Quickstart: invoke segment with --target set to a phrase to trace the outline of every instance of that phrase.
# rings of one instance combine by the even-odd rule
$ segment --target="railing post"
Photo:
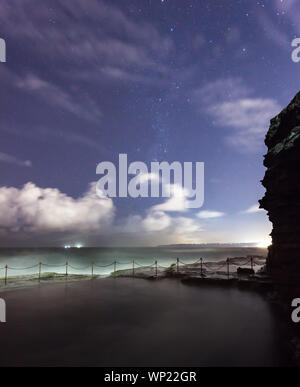
[[[157,259],[155,262],[155,275],[157,278]]]
[[[66,276],[68,276],[68,262],[66,262]]]
[[[228,257],[227,260],[227,275],[229,279],[229,269],[230,261]]]
[[[114,276],[116,272],[116,261],[114,261]]]
[[[133,262],[132,270],[133,278],[135,276],[135,272],[134,259]]]
[[[39,279],[40,281],[41,273],[41,267],[42,263],[40,261],[39,266]]]
[[[204,259],[200,258],[200,269],[201,277],[203,274],[203,260]]]
[[[179,258],[177,258],[177,273],[179,273]]]
[[[91,275],[93,279],[94,271],[94,262],[91,262]]]
[[[7,282],[7,275],[8,269],[8,265],[5,265],[5,286]]]
[[[251,268],[253,271],[253,259],[252,255],[250,259],[251,261]]]

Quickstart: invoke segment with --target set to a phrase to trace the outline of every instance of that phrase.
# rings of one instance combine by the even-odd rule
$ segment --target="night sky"
[[[300,9],[298,0],[243,1],[167,0],[120,0],[116,1],[78,0],[51,1],[25,0],[1,0],[0,37],[6,40],[7,63],[0,63],[1,100],[0,147],[0,246],[59,246],[79,242],[86,246],[116,245],[152,245],[172,243],[243,242],[267,243],[271,228],[266,213],[257,209],[257,202],[265,191],[259,182],[264,176],[263,156],[266,151],[263,141],[271,118],[286,106],[299,89],[300,64],[291,60],[291,41],[300,35]],[[96,167],[101,160],[117,163],[119,153],[127,153],[129,161],[142,161],[148,164],[152,161],[205,162],[205,201],[202,208],[185,210],[175,202],[173,208],[163,199],[137,198],[101,199],[95,195]]]

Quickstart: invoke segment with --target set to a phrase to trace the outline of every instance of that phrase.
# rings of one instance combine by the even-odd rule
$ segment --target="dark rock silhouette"
[[[264,197],[260,202],[260,207],[268,211],[269,219],[273,223],[272,238],[272,246],[270,246],[267,261],[267,270],[274,275],[279,274],[282,278],[285,274],[289,276],[300,275],[300,91],[282,112],[272,119],[269,130],[266,136],[265,143],[268,148],[268,153],[265,155],[264,164],[267,168],[262,184],[266,189],[266,193]]]

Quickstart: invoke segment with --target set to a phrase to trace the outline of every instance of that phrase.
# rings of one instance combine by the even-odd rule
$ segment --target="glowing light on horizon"
[[[268,238],[264,240],[259,242],[260,243],[257,243],[256,247],[266,248],[267,247],[271,245],[272,243],[272,242],[271,238]]]
[[[83,246],[83,245],[78,243],[78,244],[72,246],[70,245],[64,245],[65,250],[66,249],[75,248],[82,248]]]

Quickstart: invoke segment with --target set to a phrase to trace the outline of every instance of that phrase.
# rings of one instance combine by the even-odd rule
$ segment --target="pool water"
[[[276,318],[270,306],[260,294],[231,288],[189,286],[176,279],[148,280],[128,278],[108,278],[72,283],[65,283],[11,291],[0,294],[5,299],[7,307],[7,322],[0,325],[0,340],[1,344],[0,365],[49,366],[191,366],[272,366],[287,365],[288,361],[282,347]]]

